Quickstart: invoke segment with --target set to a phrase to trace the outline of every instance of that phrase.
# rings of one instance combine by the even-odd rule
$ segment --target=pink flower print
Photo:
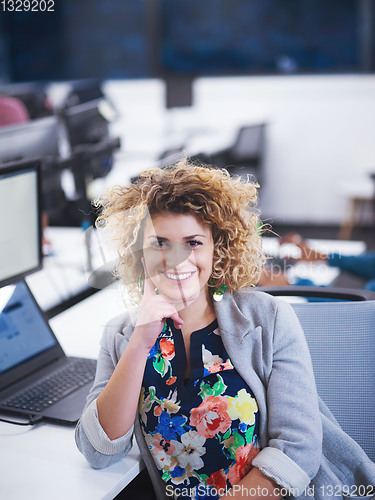
[[[235,458],[236,462],[230,467],[228,474],[228,479],[232,486],[239,483],[246,475],[251,469],[253,460],[260,450],[255,446],[251,442],[245,446],[241,446],[236,450],[235,454]]]
[[[200,405],[200,406],[191,410],[190,425],[195,426],[199,435],[209,438],[213,437],[220,432],[223,433],[231,426],[231,419],[227,412],[227,402],[225,398],[217,396],[207,396]]]
[[[164,337],[160,339],[160,347],[162,354],[163,358],[169,361],[170,360],[174,358],[175,354],[174,342],[171,340]]]
[[[220,371],[233,369],[233,366],[229,358],[224,362],[222,362],[214,363],[211,367],[210,365],[209,372],[212,373],[216,373]]]
[[[214,487],[217,491],[221,489],[225,489],[226,487],[226,476],[223,471],[222,469],[220,470],[215,472],[211,474],[207,480],[207,484]]]

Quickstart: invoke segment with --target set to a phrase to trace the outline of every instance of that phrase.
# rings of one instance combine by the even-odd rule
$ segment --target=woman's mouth
[[[175,273],[165,272],[164,274],[166,275],[168,279],[178,282],[182,282],[189,279],[191,277],[194,272],[194,271],[190,272],[180,273]]]

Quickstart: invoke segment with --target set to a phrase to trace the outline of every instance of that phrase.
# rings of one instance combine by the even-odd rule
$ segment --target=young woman
[[[103,337],[95,383],[76,431],[76,444],[94,467],[104,467],[120,459],[130,450],[134,433],[158,498],[247,498],[280,498],[288,495],[300,498],[337,498],[348,487],[360,484],[369,489],[375,482],[375,466],[356,443],[343,432],[317,395],[309,353],[302,330],[292,309],[287,303],[251,289],[258,281],[264,262],[257,226],[256,186],[243,180],[230,178],[227,172],[188,164],[184,160],[173,167],[143,172],[135,185],[114,188],[101,201],[103,212],[98,225],[104,226],[117,246],[119,261],[117,272],[131,299],[140,303],[135,315],[127,313],[109,323]]]

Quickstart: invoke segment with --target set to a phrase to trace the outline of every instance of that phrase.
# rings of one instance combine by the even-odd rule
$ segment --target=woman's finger
[[[155,292],[155,288],[149,275],[143,257],[141,260],[144,270],[145,277],[144,284],[144,296],[154,296],[158,295]]]
[[[180,329],[181,329],[182,326],[184,322],[183,321],[178,314],[177,311],[176,312],[168,316],[169,317],[172,319],[174,324],[175,328]]]

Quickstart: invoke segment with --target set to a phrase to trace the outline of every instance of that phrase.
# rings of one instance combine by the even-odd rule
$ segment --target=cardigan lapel
[[[231,293],[224,293],[222,301],[218,302],[214,302],[214,307],[220,331],[227,335],[235,336],[239,338],[243,338],[255,328],[252,321],[245,317],[239,308],[237,303]]]

